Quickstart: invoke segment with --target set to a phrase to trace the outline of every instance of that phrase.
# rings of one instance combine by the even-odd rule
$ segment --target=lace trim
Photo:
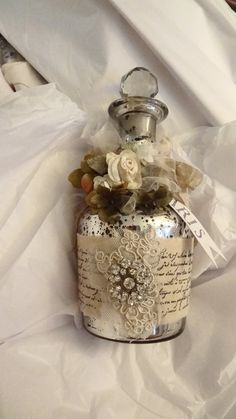
[[[158,322],[157,302],[159,294],[158,282],[154,279],[160,259],[159,243],[156,238],[154,229],[150,229],[143,237],[129,230],[123,230],[120,242],[120,246],[109,254],[105,254],[102,250],[97,250],[95,256],[96,263],[98,271],[104,275],[107,280],[107,289],[108,297],[114,308],[120,312],[124,318],[124,324],[131,337],[138,338],[149,336],[153,327],[153,322]]]

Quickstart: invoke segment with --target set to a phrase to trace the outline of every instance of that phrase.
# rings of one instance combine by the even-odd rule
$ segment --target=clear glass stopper
[[[123,98],[125,98],[128,96],[152,97],[155,97],[158,92],[158,84],[157,79],[148,69],[141,67],[136,67],[124,75],[121,80],[120,89],[120,93]]]

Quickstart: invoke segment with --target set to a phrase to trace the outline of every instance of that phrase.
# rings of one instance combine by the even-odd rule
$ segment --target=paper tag
[[[217,267],[214,256],[212,250],[213,250],[218,254],[225,260],[226,260],[225,256],[223,255],[221,251],[216,244],[209,235],[203,226],[200,222],[190,210],[184,204],[177,200],[173,199],[169,204],[169,205],[181,218],[187,225],[193,234],[205,251],[216,267]]]

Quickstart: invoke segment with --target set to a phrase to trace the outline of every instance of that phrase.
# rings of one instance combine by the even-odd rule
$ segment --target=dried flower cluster
[[[167,206],[173,196],[192,190],[199,185],[202,179],[201,173],[196,169],[184,163],[176,161],[167,157],[159,159],[158,164],[149,160],[144,158],[145,154],[140,155],[138,151],[130,148],[120,149],[115,153],[111,152],[103,154],[94,151],[86,155],[82,161],[80,167],[72,172],[69,176],[69,180],[74,187],[83,189],[86,194],[86,202],[93,212],[98,214],[101,220],[111,222],[116,221],[120,214],[128,215],[140,210],[143,214],[153,214],[161,207]]]

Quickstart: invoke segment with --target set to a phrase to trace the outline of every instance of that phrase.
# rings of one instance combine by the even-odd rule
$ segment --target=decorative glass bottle
[[[163,158],[158,152],[159,146],[156,140],[156,124],[164,120],[168,113],[167,105],[153,98],[158,92],[157,80],[154,75],[144,68],[138,67],[126,74],[121,81],[121,98],[113,102],[109,107],[109,114],[116,124],[121,138],[121,147],[116,152],[107,153],[106,158],[107,169],[97,168],[105,156],[96,156],[89,154],[81,164],[81,168],[71,174],[71,183],[79,175],[81,184],[89,194],[87,198],[88,207],[79,219],[77,232],[78,248],[79,300],[85,329],[96,336],[115,341],[135,343],[156,342],[175,337],[183,331],[189,302],[193,249],[193,236],[186,224],[168,204],[172,195],[181,197],[181,166],[168,157]],[[92,177],[94,191],[86,182]],[[113,208],[118,208],[122,201],[122,210],[116,214]],[[105,217],[102,211],[106,206],[106,216],[112,215],[110,219]],[[151,154],[157,151],[156,157]]]

